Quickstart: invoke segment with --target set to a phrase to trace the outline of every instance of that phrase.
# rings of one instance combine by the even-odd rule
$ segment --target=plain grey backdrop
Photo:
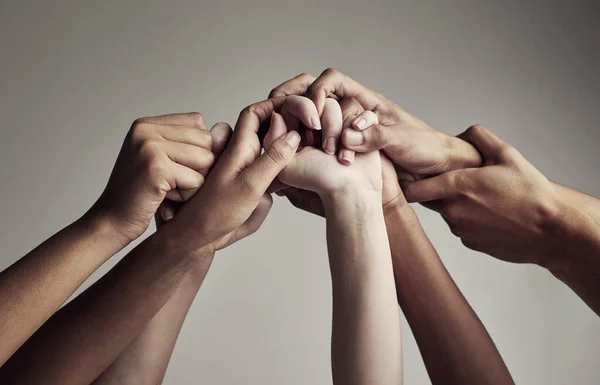
[[[223,120],[233,124],[242,107],[265,98],[272,87],[301,72],[316,74],[333,66],[375,89],[440,130],[456,135],[475,122],[483,124],[514,145],[549,178],[599,197],[600,136],[598,128],[600,48],[599,7],[591,1],[315,1],[136,1],[2,1],[0,11],[0,204],[0,268],[4,268],[86,211],[101,193],[128,127],[136,117],[175,112],[200,111],[210,124]],[[219,253],[185,323],[164,383],[168,384],[331,384],[329,357],[331,297],[323,220],[301,212],[277,196],[270,216],[258,233]],[[571,291],[541,268],[509,264],[465,249],[436,214],[417,207],[422,223],[457,283],[490,332],[518,384],[595,384],[600,380],[600,320]],[[411,333],[403,320],[405,384],[428,384],[429,380]],[[119,254],[92,277],[91,282],[116,263]]]

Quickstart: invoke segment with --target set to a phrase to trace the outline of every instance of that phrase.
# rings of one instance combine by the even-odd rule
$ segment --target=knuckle
[[[205,129],[196,130],[201,144],[201,147],[208,149],[210,149],[212,145],[212,137],[209,131]]]
[[[286,160],[288,152],[289,146],[286,146],[280,143],[275,143],[265,151],[268,157],[274,162],[277,164],[281,164],[282,163]]]
[[[189,112],[188,115],[190,119],[196,127],[203,128],[204,126],[204,118],[202,114],[198,112]]]
[[[372,127],[371,134],[371,140],[377,144],[382,144],[386,143],[387,139],[387,135],[385,130],[384,130],[383,126],[379,125],[376,125]]]
[[[520,156],[520,155],[519,151],[515,148],[509,145],[504,145],[500,147],[500,148],[497,155],[499,159],[504,160],[513,160]]]
[[[130,135],[133,142],[139,142],[143,140],[150,135],[148,134],[152,129],[150,124],[140,119],[135,120],[132,125],[130,131]]]
[[[327,68],[322,74],[322,76],[329,76],[333,77],[338,76],[342,73],[340,71],[334,68],[330,67],[331,68]]]
[[[460,211],[457,205],[448,205],[442,209],[442,214],[446,219],[452,223],[455,223],[460,221]]]
[[[138,154],[144,159],[150,160],[158,157],[159,153],[160,155],[159,145],[157,141],[147,139],[149,140],[142,140],[139,146]]]

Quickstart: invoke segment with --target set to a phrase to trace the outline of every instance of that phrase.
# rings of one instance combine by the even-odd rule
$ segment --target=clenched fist
[[[206,129],[203,117],[198,113],[182,113],[136,119],[125,139],[106,188],[91,210],[95,214],[108,219],[127,240],[132,241],[145,232],[158,208],[165,199],[176,202],[184,202],[191,198],[203,184],[208,171],[213,164],[214,158],[211,148],[212,144],[211,132]],[[217,124],[212,131],[214,135],[222,136],[224,132],[231,130],[227,124]]]

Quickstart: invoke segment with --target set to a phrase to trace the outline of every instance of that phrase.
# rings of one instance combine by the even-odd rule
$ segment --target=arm
[[[575,291],[596,313],[600,315],[600,286],[597,281],[600,276],[600,226],[597,221],[600,208],[600,200],[549,181],[515,149],[502,141],[483,126],[473,126],[461,136],[479,150],[486,161],[485,166],[475,169],[457,170],[427,179],[406,184],[404,190],[409,202],[421,202],[442,214],[454,234],[458,236],[467,247],[507,261],[521,263],[533,263],[546,268]]]
[[[328,153],[311,146],[305,146],[277,177],[282,184],[317,194],[324,205],[327,219],[327,236],[332,282],[333,304],[332,339],[332,371],[334,384],[402,384],[402,370],[399,309],[396,301],[390,252],[383,218],[381,160],[378,152],[351,156],[352,162],[346,162],[348,154],[342,149],[339,154]],[[316,114],[316,106],[308,98],[288,97],[281,110],[281,115],[273,114],[270,128],[264,140],[266,146],[275,137],[285,134],[288,129]],[[323,134],[341,133],[343,125],[342,107],[332,98],[326,101],[321,119]],[[366,120],[377,122],[376,115],[365,115]]]
[[[71,295],[99,266],[129,243],[110,221],[90,212],[40,245],[0,274],[0,338],[0,366],[6,362],[9,358]]]
[[[200,287],[208,271],[209,261],[204,261],[191,268],[184,276],[176,291],[167,302],[134,339],[119,355],[117,359],[92,383],[96,385],[127,384],[161,384],[163,379],[180,331],[186,316]]]
[[[195,266],[202,266],[207,270],[212,259],[212,250],[200,248],[196,250],[182,250],[178,238],[170,235],[179,230],[174,226],[166,226],[163,230],[153,235],[137,247],[104,277],[58,312],[35,333],[0,370],[0,378],[8,383],[17,384],[57,383],[64,384],[90,383],[114,360],[173,294],[185,273]]]
[[[210,152],[210,138],[198,114],[176,114],[137,120],[127,135],[105,191],[90,211],[80,219],[48,240],[0,274],[0,366],[38,329],[99,266],[146,230],[154,213],[173,185],[180,187],[198,187],[201,168],[212,165],[212,157],[201,156],[205,152]],[[173,154],[180,155],[176,158],[181,164],[171,161],[166,155]],[[186,169],[185,165],[195,169]]]
[[[323,199],[327,217],[327,236],[333,292],[332,363],[334,384],[402,384],[402,367],[399,311],[395,296],[395,289],[389,245],[386,232],[381,203],[381,196],[373,193],[366,194],[352,191],[341,194],[337,194]]]
[[[261,156],[257,134],[259,126],[276,106],[271,100],[246,109],[240,116],[231,143],[211,172],[201,190],[186,203],[172,220],[138,246],[104,277],[49,320],[0,370],[0,382],[15,384],[59,383],[63,385],[89,383],[99,376],[137,336],[176,291],[187,273],[198,266],[206,271],[210,265],[214,250],[224,247],[239,238],[242,225],[251,217],[268,187],[279,172],[292,159],[301,139],[296,133],[277,139]],[[279,156],[275,161],[274,154]]]
[[[184,276],[176,291],[167,302],[110,366],[94,381],[94,385],[129,384],[161,384],[165,374],[182,325],[195,297],[203,282],[208,270],[208,263],[201,263],[196,265],[188,272]],[[270,195],[265,195],[249,218],[227,242],[218,247],[223,248],[253,233],[261,226],[270,210],[272,203]],[[157,224],[162,222],[157,217]]]
[[[433,384],[513,384],[511,377],[501,357],[487,331],[450,276],[422,228],[415,213],[407,203],[399,204],[394,202],[385,207],[386,224],[391,248],[398,301],[413,332]]]
[[[559,193],[566,204],[576,209],[590,217],[594,222],[600,226],[600,199],[597,198],[573,189],[555,182],[552,182],[552,184],[558,193]]]

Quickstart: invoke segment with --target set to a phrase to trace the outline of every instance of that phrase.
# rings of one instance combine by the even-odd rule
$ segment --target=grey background
[[[600,80],[598,9],[593,2],[569,1],[395,1],[329,2],[317,1],[199,2],[195,1],[3,1],[0,10],[0,109],[2,135],[0,139],[0,245],[0,268],[4,268],[83,213],[102,191],[126,131],[135,117],[194,110],[202,112],[210,123],[225,120],[233,124],[241,108],[264,97],[273,86],[303,71],[317,74],[327,67],[336,67],[383,94],[438,129],[455,134],[474,123],[483,123],[516,147],[548,177],[591,194],[600,196],[598,106]],[[186,321],[166,377],[166,384],[330,384],[329,366],[330,293],[323,220],[298,211],[278,197],[271,214],[258,234],[219,253]],[[518,384],[593,384],[600,380],[600,321],[575,295],[541,268],[508,264],[464,249],[438,216],[417,207],[424,226],[461,289],[487,327]],[[403,321],[406,384],[425,384],[429,382],[411,333]],[[116,262],[117,256],[91,278],[96,279]]]

